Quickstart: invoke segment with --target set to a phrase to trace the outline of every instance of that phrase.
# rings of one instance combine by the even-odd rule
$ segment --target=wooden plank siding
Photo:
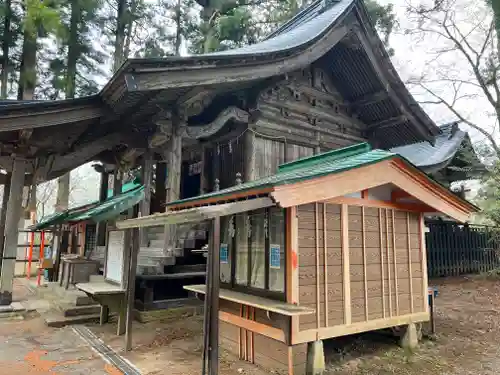
[[[426,296],[423,292],[423,286],[426,282],[422,257],[422,242],[420,218],[419,214],[394,209],[319,203],[297,206],[298,225],[299,267],[298,276],[299,294],[299,304],[316,309],[318,315],[300,316],[299,331],[321,330],[333,326],[345,325],[392,318],[426,312]],[[346,207],[348,211],[342,215],[342,207]],[[343,248],[347,248],[347,254],[343,254]],[[343,242],[343,232],[347,238]],[[343,273],[345,269],[348,273],[348,277]],[[350,304],[345,303],[350,297]],[[347,258],[348,264],[343,263]]]

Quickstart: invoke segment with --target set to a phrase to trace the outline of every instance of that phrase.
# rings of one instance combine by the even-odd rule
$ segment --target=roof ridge
[[[293,161],[279,165],[277,173],[284,173],[301,167],[306,165],[310,166],[328,159],[328,161],[333,161],[349,157],[355,156],[372,151],[372,147],[366,142],[361,143],[346,147],[329,151]]]
[[[274,37],[297,27],[303,23],[303,22],[296,22],[304,18],[304,21],[308,21],[310,19],[306,18],[311,15],[315,12],[317,13],[315,16],[324,12],[337,3],[341,0],[314,0],[311,4],[304,6],[291,18],[285,22],[265,37],[264,40],[270,39]]]

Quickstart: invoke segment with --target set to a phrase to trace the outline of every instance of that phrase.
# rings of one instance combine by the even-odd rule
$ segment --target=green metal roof
[[[121,189],[121,193],[125,193],[132,190],[138,188],[140,185],[141,187],[140,179],[138,178],[134,179],[134,180],[127,183],[123,184]],[[113,197],[113,189],[108,189],[107,194],[107,198],[109,198]]]
[[[75,207],[62,212],[57,212],[42,218],[38,223],[30,227],[31,230],[43,230],[53,226],[65,223],[73,223],[90,220],[97,222],[110,219],[117,216],[122,212],[132,207],[143,199],[144,195],[144,186],[138,185],[133,189],[119,195],[111,198],[101,203],[95,202],[81,206]]]
[[[132,207],[141,201],[144,197],[144,186],[140,186],[137,188],[116,196],[101,203],[72,217],[69,221],[74,222],[91,220],[97,222],[110,219],[117,216],[122,212]]]
[[[237,185],[218,191],[209,193],[199,196],[169,203],[168,205],[172,205],[194,201],[201,200],[212,197],[221,197],[238,192],[260,189],[299,182],[331,174],[339,173],[348,170],[376,163],[385,160],[399,156],[388,151],[376,149],[373,151],[368,143],[361,143],[355,145],[339,149],[316,155],[280,165],[276,174],[256,180]]]

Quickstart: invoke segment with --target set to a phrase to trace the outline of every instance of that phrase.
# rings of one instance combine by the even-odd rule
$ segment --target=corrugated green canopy
[[[277,173],[273,175],[234,186],[202,195],[169,203],[168,205],[173,205],[206,199],[206,198],[219,197],[245,191],[260,189],[294,183],[344,171],[364,166],[397,157],[395,153],[377,149],[373,151],[368,143],[361,143],[355,145],[304,158],[280,165]]]
[[[97,222],[110,219],[116,217],[122,212],[132,207],[141,201],[144,197],[144,186],[140,186],[137,188],[107,200],[73,217],[70,221],[74,222],[91,220]]]
[[[97,222],[110,219],[116,217],[122,212],[132,207],[141,201],[144,196],[144,186],[140,186],[119,195],[111,198],[101,203],[97,202],[69,209],[65,211],[52,214],[42,218],[40,222],[30,227],[29,230],[43,230],[56,225],[67,223],[75,223],[83,221],[89,221]]]

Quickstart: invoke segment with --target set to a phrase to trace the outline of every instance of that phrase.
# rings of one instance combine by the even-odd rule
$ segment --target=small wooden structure
[[[415,331],[415,323],[429,321],[428,290],[426,263],[424,213],[442,214],[464,222],[476,208],[424,174],[405,159],[388,151],[374,150],[365,143],[282,164],[274,175],[194,198],[175,202],[169,206],[170,212],[118,222],[116,227],[129,228],[197,221],[220,217],[220,233],[212,233],[219,267],[209,267],[209,273],[220,269],[220,290],[217,301],[210,300],[211,310],[218,304],[219,334],[222,345],[238,354],[240,358],[270,368],[277,368],[296,375],[322,363],[314,360],[323,357],[321,340],[360,332],[400,326]],[[219,283],[213,281],[209,288],[204,285],[184,287],[199,295],[218,290]]]

